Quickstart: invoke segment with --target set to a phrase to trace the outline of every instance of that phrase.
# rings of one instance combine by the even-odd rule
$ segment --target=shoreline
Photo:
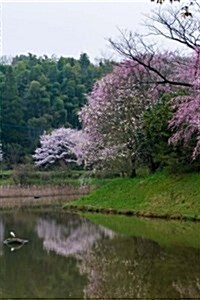
[[[55,185],[50,183],[42,185],[0,185],[0,210],[7,208],[31,208],[35,207],[40,208],[50,206],[54,207],[59,205],[64,211],[81,212],[87,212],[142,217],[152,219],[178,220],[183,221],[193,221],[200,222],[200,173],[195,173],[171,175],[163,172],[160,172],[145,176],[139,176],[132,179],[125,178],[94,179],[86,186],[66,184]]]
[[[200,216],[192,216],[180,214],[161,213],[161,214],[157,213],[132,210],[127,209],[127,210],[111,208],[96,207],[92,206],[67,205],[62,208],[67,211],[78,212],[85,212],[105,214],[115,215],[119,215],[141,217],[145,218],[171,220],[187,221],[200,222]]]
[[[0,206],[0,213],[9,212],[13,210],[13,209],[17,209],[22,211],[26,211],[49,210],[57,211],[65,213],[88,213],[106,215],[118,215],[130,217],[134,217],[148,219],[157,219],[169,221],[172,220],[183,222],[187,221],[200,223],[200,216],[194,216],[181,214],[159,213],[143,211],[139,211],[128,209],[124,210],[122,209],[108,208],[89,206],[82,206],[70,204],[63,206],[64,202],[66,205],[66,197],[65,200],[51,203],[37,203],[27,204],[23,203],[19,205],[20,204],[16,204],[4,206]],[[73,202],[75,200],[69,200],[69,202]]]

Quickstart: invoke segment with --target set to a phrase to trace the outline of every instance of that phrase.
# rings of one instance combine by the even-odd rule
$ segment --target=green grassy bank
[[[200,216],[200,173],[194,173],[178,175],[170,175],[163,173],[157,173],[155,174],[143,177],[137,177],[133,179],[123,178],[116,178],[103,185],[90,194],[81,198],[78,200],[73,202],[73,205],[79,207],[87,206],[97,208],[111,208],[123,211],[124,210],[132,210],[147,213],[149,212],[158,214],[182,215],[195,217]]]

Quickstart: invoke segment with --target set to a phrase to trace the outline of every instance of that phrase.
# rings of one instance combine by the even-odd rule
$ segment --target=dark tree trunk
[[[155,173],[155,172],[158,168],[159,164],[155,162],[154,161],[152,157],[150,157],[149,164],[149,169],[151,173]]]
[[[136,177],[136,171],[135,164],[136,160],[135,162],[135,157],[132,157],[131,160],[131,171],[130,178],[132,178]]]
[[[60,159],[59,162],[58,162],[60,166],[64,169],[65,169],[67,165],[65,161],[66,160]]]
[[[135,168],[132,168],[130,176],[130,178],[132,178],[136,177],[136,172]]]

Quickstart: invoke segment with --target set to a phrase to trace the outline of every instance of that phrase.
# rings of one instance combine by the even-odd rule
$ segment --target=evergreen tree
[[[39,142],[39,137],[45,130],[47,131],[62,127],[80,128],[80,124],[78,118],[77,113],[86,101],[86,93],[90,92],[94,82],[109,70],[104,66],[108,65],[111,66],[112,62],[94,65],[90,61],[87,54],[82,54],[79,59],[61,57],[58,59],[54,57],[50,58],[46,56],[40,57],[32,54],[16,56],[11,62],[0,64],[0,84],[1,104],[0,102],[1,112],[0,121],[2,125],[2,138],[3,146],[8,161],[15,163],[23,158],[22,156],[33,153]]]

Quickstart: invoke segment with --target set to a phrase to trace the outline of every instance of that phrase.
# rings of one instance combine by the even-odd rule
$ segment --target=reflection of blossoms
[[[104,237],[109,238],[113,238],[114,234],[111,230],[105,229],[107,228],[97,226],[88,222],[88,221],[84,220],[80,222],[74,226],[74,224],[69,222],[67,226],[62,225],[58,224],[54,221],[51,221],[40,218],[37,223],[37,228],[36,226],[37,233],[39,237],[44,239],[43,244],[44,249],[48,251],[55,251],[57,254],[65,256],[74,255],[80,254],[86,252],[99,240]]]

